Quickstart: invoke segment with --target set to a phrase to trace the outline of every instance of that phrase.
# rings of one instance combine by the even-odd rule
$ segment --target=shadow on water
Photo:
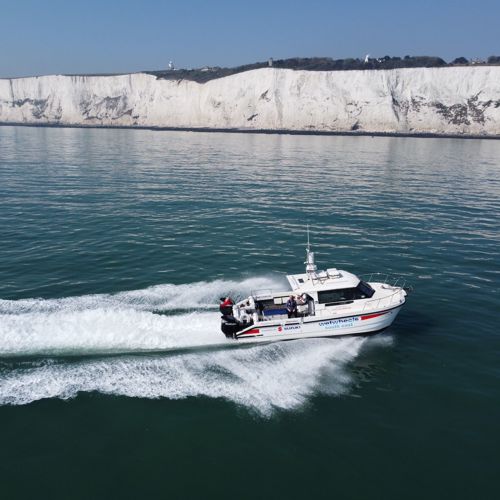
[[[418,336],[423,336],[432,332],[439,322],[435,317],[425,312],[416,310],[406,311],[403,309],[395,322],[391,327],[391,332],[392,332],[399,337]]]

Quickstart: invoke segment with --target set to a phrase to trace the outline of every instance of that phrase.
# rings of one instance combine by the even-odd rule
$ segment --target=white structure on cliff
[[[164,80],[148,74],[137,74],[110,76],[49,76],[0,80],[0,123],[15,123],[104,126],[129,126],[284,130],[334,132],[466,134],[500,136],[500,66],[412,68],[389,70],[340,71],[298,71],[274,68],[263,68],[208,81],[202,84],[186,80]]]

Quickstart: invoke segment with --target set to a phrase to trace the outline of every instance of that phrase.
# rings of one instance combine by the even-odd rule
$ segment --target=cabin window
[[[345,302],[354,300],[354,291],[357,289],[351,288],[347,289],[343,289],[323,291],[318,292],[318,301],[320,304],[337,303]]]
[[[361,280],[357,287],[357,290],[361,296],[357,298],[371,298],[375,292],[375,290],[367,283]]]
[[[352,302],[354,300],[364,299],[372,297],[375,292],[371,286],[365,282],[361,281],[356,288],[349,288],[343,289],[322,291],[318,292],[318,302],[321,304],[328,304]]]

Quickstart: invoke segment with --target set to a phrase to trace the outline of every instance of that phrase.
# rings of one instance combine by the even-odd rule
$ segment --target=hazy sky
[[[437,55],[449,60],[459,56],[485,58],[493,54],[500,55],[500,0],[432,0],[407,1],[403,0],[359,1],[313,0],[304,1],[286,0],[185,0],[181,1],[125,0],[0,0],[0,77],[58,73],[124,72],[165,68],[171,58],[177,67],[199,67],[205,65],[231,66],[274,58],[328,56],[336,58],[392,55]]]

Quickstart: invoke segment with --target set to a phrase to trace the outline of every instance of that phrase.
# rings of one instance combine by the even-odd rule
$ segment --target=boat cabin
[[[292,290],[280,292],[273,292],[269,290],[255,291],[250,297],[235,304],[236,316],[239,320],[256,322],[274,319],[282,319],[287,316],[286,304],[291,295],[296,296],[298,316],[322,316],[328,313],[328,307],[352,304],[355,300],[371,298],[376,292],[369,284],[361,280],[355,275],[346,271],[335,269],[328,269],[320,272],[309,272],[286,276]]]
[[[227,311],[221,306],[222,318],[221,329],[228,338],[259,336],[273,338],[278,335],[282,337],[284,332],[294,331],[302,336],[306,333],[323,336],[331,335],[330,330],[347,328],[358,333],[369,332],[386,328],[392,321],[397,313],[387,311],[399,310],[405,300],[406,292],[403,285],[398,286],[384,282],[368,282],[349,272],[333,268],[318,272],[308,241],[305,273],[288,275],[289,290],[277,292],[269,290],[262,290],[254,292],[247,298],[235,304]],[[289,318],[286,303],[293,294],[297,304],[295,317]],[[355,316],[365,311],[372,311],[376,309],[388,309],[372,314],[366,314],[361,318]],[[368,327],[351,328],[358,320]],[[377,323],[363,323],[369,320]]]

